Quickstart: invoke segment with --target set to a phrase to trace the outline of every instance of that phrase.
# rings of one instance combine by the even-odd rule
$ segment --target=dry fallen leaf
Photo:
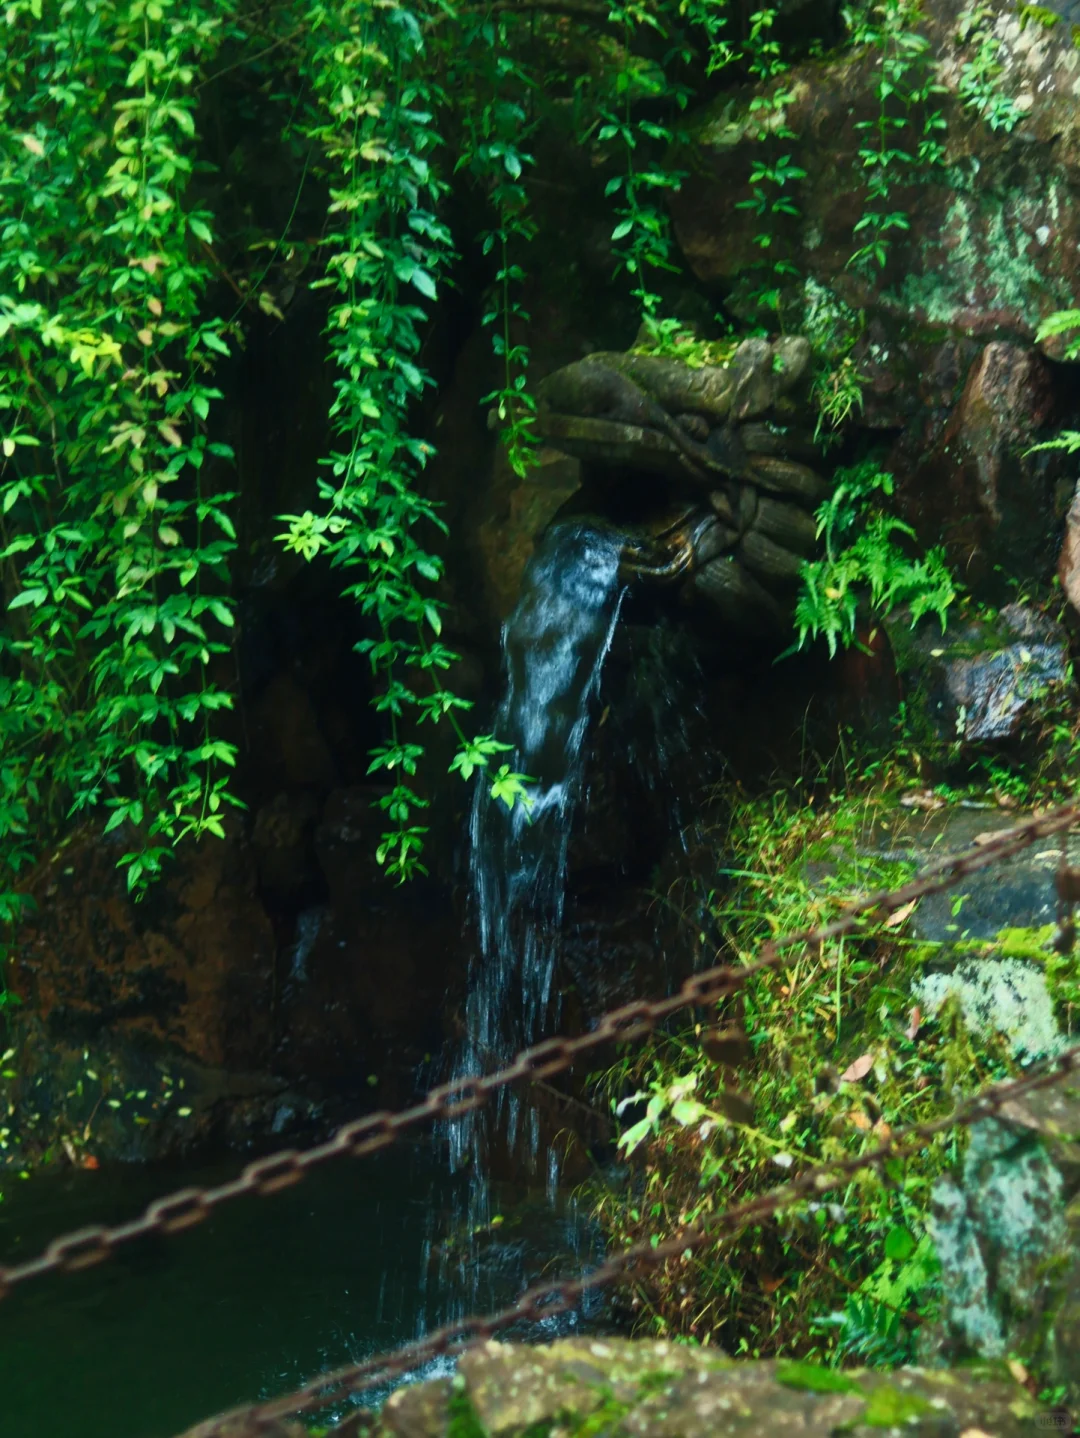
[[[920,790],[918,791],[911,791],[901,796],[899,802],[902,807],[930,811],[938,810],[944,807],[946,802],[942,797],[929,790]]]
[[[841,1075],[841,1080],[849,1082],[856,1082],[862,1080],[870,1071],[873,1066],[873,1054],[867,1053],[856,1059]]]
[[[917,1004],[911,1011],[909,1025],[905,1032],[905,1036],[910,1040],[915,1040],[921,1023],[921,1010]]]
[[[916,907],[918,900],[913,900],[908,903],[895,910],[885,921],[883,927],[888,928],[894,928],[899,926],[912,914]]]
[[[1006,1363],[1008,1370],[1017,1383],[1026,1386],[1030,1379],[1028,1371],[1022,1362],[1015,1358],[1009,1358]]]
[[[871,1127],[871,1123],[867,1115],[861,1110],[852,1110],[849,1114],[849,1118],[853,1126],[862,1131],[868,1131]]]

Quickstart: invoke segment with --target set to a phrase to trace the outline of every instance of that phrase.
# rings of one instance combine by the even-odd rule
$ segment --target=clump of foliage
[[[660,356],[677,359],[692,369],[708,367],[726,367],[730,362],[740,341],[733,338],[714,340],[701,339],[694,329],[676,319],[659,321],[644,327],[632,349],[633,353]]]
[[[817,511],[818,534],[825,542],[825,557],[803,564],[796,610],[797,648],[823,636],[831,654],[855,642],[859,605],[866,600],[872,612],[882,616],[902,605],[909,605],[912,626],[928,613],[936,616],[944,629],[947,611],[957,597],[957,587],[948,570],[943,549],[933,548],[920,558],[911,558],[909,550],[915,534],[911,527],[884,509],[881,499],[893,496],[893,477],[872,459],[836,472],[834,490]]]
[[[951,1001],[935,1015],[920,1014],[911,997],[911,982],[937,948],[906,937],[904,910],[882,922],[868,922],[853,936],[791,949],[779,968],[759,975],[702,1022],[661,1035],[597,1080],[624,1128],[618,1144],[631,1163],[627,1187],[600,1189],[593,1206],[614,1244],[657,1239],[783,1181],[787,1173],[875,1146],[894,1128],[942,1114],[963,1094],[1017,1070],[1003,1040],[969,1035]],[[958,1158],[965,1138],[952,1131],[936,1137],[917,1157],[888,1163],[884,1173],[862,1172],[847,1185],[634,1283],[631,1308],[641,1329],[717,1343],[730,1353],[799,1355],[889,1364],[911,1360],[918,1329],[939,1303],[937,1265],[924,1223],[931,1186]],[[747,963],[769,937],[830,922],[855,892],[898,885],[912,874],[912,866],[874,847],[869,835],[894,804],[897,784],[910,782],[906,767],[894,760],[861,779],[804,790],[802,784],[736,802],[715,847],[726,858],[706,905],[721,935],[719,959]]]
[[[211,274],[212,217],[189,192],[198,77],[219,51],[231,12],[158,0],[152,5],[52,7],[46,20],[40,0],[15,0],[7,7],[0,67],[3,221],[0,225],[0,384],[2,549],[7,616],[0,638],[0,721],[3,749],[0,830],[6,869],[13,872],[32,857],[41,820],[105,806],[108,831],[129,823],[139,842],[121,857],[133,886],[157,872],[166,849],[187,835],[221,834],[235,749],[213,732],[216,713],[232,704],[212,669],[235,621],[226,571],[235,536],[221,464],[230,454],[208,429],[217,360],[229,352],[230,322],[203,309]],[[8,894],[0,918],[13,918],[18,900]]]
[[[864,403],[863,394],[866,382],[853,357],[848,353],[833,367],[822,371],[815,377],[814,392],[819,414],[815,437],[828,439],[847,422],[856,411],[861,411]]]
[[[424,491],[433,446],[417,420],[433,381],[424,361],[424,335],[462,247],[477,244],[489,268],[485,316],[498,377],[488,395],[512,465],[522,472],[534,453],[523,286],[538,220],[533,209],[534,142],[548,132],[581,147],[608,193],[614,266],[633,296],[652,342],[703,363],[664,313],[663,277],[679,266],[663,201],[684,179],[674,164],[685,111],[706,86],[756,79],[758,141],[748,177],[762,260],[753,273],[763,317],[782,322],[781,291],[800,280],[783,255],[782,231],[800,212],[785,76],[808,42],[785,39],[779,6],[753,10],[702,0],[567,10],[426,0],[273,0],[6,0],[0,47],[0,502],[5,618],[0,638],[0,834],[7,877],[0,885],[0,923],[18,917],[13,878],[72,815],[104,814],[134,890],[153,877],[176,842],[224,832],[236,755],[225,716],[233,697],[227,658],[236,626],[229,575],[237,541],[235,484],[221,416],[232,356],[245,341],[249,313],[279,318],[296,284],[328,290],[327,352],[336,372],[329,445],[310,507],[282,516],[281,543],[304,560],[332,565],[361,611],[383,737],[371,755],[372,772],[391,781],[378,857],[397,879],[420,870],[428,798],[420,778],[424,724],[447,723],[457,732],[456,772],[491,769],[505,803],[523,802],[526,782],[492,736],[465,734],[465,703],[445,680],[455,656],[443,638],[439,513]],[[845,12],[848,43],[878,47],[881,115],[866,135],[867,210],[858,227],[863,256],[874,269],[904,224],[890,189],[937,160],[940,127],[916,5],[885,0]],[[231,198],[241,172],[215,176],[212,136],[242,113],[297,191],[283,210]],[[450,189],[468,184],[481,202],[480,234],[450,234]],[[825,413],[840,419],[858,404],[858,375],[842,366],[823,392]],[[970,82],[982,112],[997,61],[980,39]],[[826,635],[843,634],[847,608],[834,611],[814,610]]]
[[[959,93],[966,106],[979,115],[991,129],[1009,132],[1020,122],[1024,113],[1013,98],[1002,93],[998,84],[1004,68],[1001,59],[1002,43],[992,29],[995,13],[989,5],[976,3],[966,8],[960,16],[957,29],[957,42],[967,52],[959,74]]]
[[[1036,338],[1041,343],[1048,339],[1070,335],[1074,337],[1064,340],[1063,355],[1064,360],[1074,360],[1080,357],[1080,323],[1080,309],[1067,309],[1052,313],[1043,320],[1038,329]],[[1080,449],[1080,431],[1066,430],[1053,438],[1033,446],[1029,452],[1060,450],[1072,455]]]
[[[895,208],[895,189],[921,179],[943,162],[942,134],[947,126],[936,100],[944,91],[935,79],[928,38],[918,29],[919,0],[885,0],[852,12],[852,42],[871,47],[877,52],[877,76],[874,87],[879,111],[873,120],[857,122],[864,140],[859,155],[867,175],[867,202],[854,230],[860,242],[848,265],[869,272],[884,269],[897,237],[911,228],[906,211]]]

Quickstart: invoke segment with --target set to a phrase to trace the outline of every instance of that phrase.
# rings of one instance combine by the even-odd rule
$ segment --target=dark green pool
[[[169,1438],[222,1407],[288,1390],[316,1372],[409,1340],[462,1304],[502,1304],[562,1256],[561,1268],[574,1268],[590,1243],[567,1206],[549,1203],[540,1192],[498,1190],[496,1200],[507,1216],[462,1279],[455,1264],[439,1261],[443,1237],[452,1230],[461,1189],[437,1151],[416,1146],[327,1169],[296,1188],[262,1199],[238,1200],[201,1227],[133,1249],[113,1264],[32,1284],[0,1304],[0,1438]],[[183,1185],[215,1181],[236,1168],[223,1170],[113,1171],[55,1174],[0,1183],[0,1263],[30,1256],[57,1232],[91,1223],[132,1217],[147,1200]]]

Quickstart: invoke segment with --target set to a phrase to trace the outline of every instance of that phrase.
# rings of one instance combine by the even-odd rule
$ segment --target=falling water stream
[[[517,802],[511,811],[482,782],[477,788],[471,818],[470,880],[481,949],[467,1000],[467,1033],[459,1064],[460,1073],[478,1072],[486,1063],[506,1061],[521,1044],[535,1041],[546,1020],[554,1019],[552,989],[556,937],[562,920],[569,836],[581,785],[583,741],[624,592],[619,580],[620,544],[616,536],[576,522],[550,529],[526,570],[521,598],[503,633],[506,690],[496,723],[496,737],[513,746],[514,767],[531,779],[530,803]]]
[[[519,800],[511,809],[491,796],[488,784],[477,784],[470,825],[470,882],[479,940],[466,1003],[466,1032],[455,1066],[455,1076],[474,1075],[508,1060],[518,1048],[537,1040],[543,1027],[557,1018],[553,984],[556,939],[563,915],[568,843],[582,778],[583,741],[624,592],[619,577],[621,546],[617,535],[572,521],[547,531],[525,571],[520,601],[502,631],[506,687],[495,725],[496,738],[512,746],[513,767],[531,780],[529,802]],[[483,1123],[456,1123],[451,1134],[452,1163],[479,1162]],[[510,1147],[516,1146],[521,1100],[511,1093],[502,1104]],[[535,1161],[535,1123],[526,1150]]]
[[[478,783],[470,821],[470,889],[479,943],[466,1000],[465,1034],[453,1064],[455,1078],[492,1070],[550,1030],[559,1016],[554,982],[557,940],[563,917],[569,839],[583,780],[584,740],[626,588],[620,578],[621,541],[617,535],[578,520],[552,527],[543,537],[525,572],[520,600],[503,630],[505,692],[495,721],[496,738],[511,746],[512,768],[530,778],[528,803],[520,800],[511,808],[491,796],[489,784]],[[554,1149],[541,1156],[539,1113],[526,1097],[503,1089],[493,1112],[480,1111],[451,1122],[446,1131],[453,1171],[468,1170],[468,1182],[458,1220],[466,1241],[455,1254],[454,1275],[444,1273],[444,1287],[457,1296],[456,1314],[465,1295],[479,1301],[476,1243],[500,1218],[493,1212],[489,1168],[492,1149],[501,1144],[513,1157],[515,1169],[527,1175],[543,1172],[553,1206],[559,1171]],[[581,1267],[597,1258],[597,1237],[588,1224],[576,1221],[572,1200],[562,1208],[567,1221],[563,1247]]]

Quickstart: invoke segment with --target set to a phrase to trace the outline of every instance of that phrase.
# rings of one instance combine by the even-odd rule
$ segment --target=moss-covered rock
[[[1071,1405],[1080,1401],[1080,1086],[1070,1081],[1009,1103],[998,1118],[974,1125],[960,1181],[941,1181],[934,1191],[930,1225],[944,1277],[945,1300],[940,1322],[921,1335],[921,1353],[936,1360],[1019,1354],[1030,1367],[1063,1388]]]
[[[927,0],[922,15],[946,129],[944,162],[930,183],[894,184],[892,200],[908,213],[912,226],[908,242],[895,248],[880,291],[849,269],[850,258],[866,239],[854,229],[865,207],[864,122],[877,120],[880,55],[872,46],[799,64],[778,82],[786,98],[782,109],[765,111],[773,124],[793,131],[792,155],[808,175],[800,194],[800,212],[784,239],[798,251],[800,272],[847,303],[872,307],[922,326],[989,338],[1031,338],[1047,313],[1072,304],[1080,281],[1080,210],[1075,201],[1080,140],[1080,58],[1067,25],[1045,27],[1024,16],[1013,0],[988,0],[984,24],[1002,68],[994,92],[1012,102],[1012,126],[990,127],[966,97],[970,94],[969,50],[959,32],[957,7],[946,0]],[[695,178],[672,199],[681,243],[701,280],[726,286],[753,265],[759,220],[752,208],[740,208],[751,195],[752,161],[759,151],[760,110],[752,108],[757,91],[728,92],[690,121],[687,163]]]
[[[811,1364],[731,1360],[713,1351],[659,1341],[566,1339],[542,1348],[490,1343],[463,1356],[456,1379],[438,1379],[397,1390],[369,1430],[373,1438],[598,1438],[602,1434],[641,1438],[703,1438],[726,1434],[865,1435],[889,1431],[948,1438],[975,1431],[1007,1438],[1027,1432],[1039,1408],[1010,1377],[980,1367],[954,1373],[905,1368],[889,1375],[865,1370],[840,1371]]]

